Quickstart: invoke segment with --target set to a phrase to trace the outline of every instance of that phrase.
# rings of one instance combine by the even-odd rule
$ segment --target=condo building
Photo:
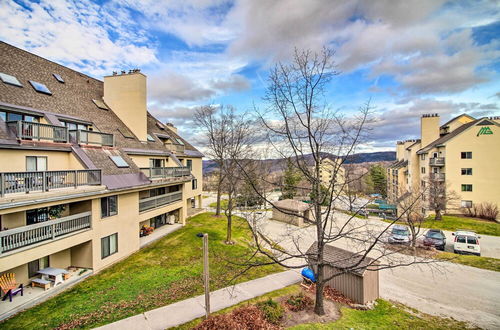
[[[397,142],[396,149],[396,161],[387,168],[387,188],[388,202],[396,205],[403,195],[413,191],[424,191],[428,182],[441,183],[444,187],[442,191],[449,193],[453,192],[459,199],[451,201],[447,208],[448,212],[459,213],[466,209],[482,203],[492,203],[500,207],[500,117],[492,117],[474,118],[466,114],[459,115],[440,126],[440,117],[436,114],[426,114],[421,117],[421,134],[420,139],[401,141]],[[429,207],[424,194],[424,199],[422,213],[425,215],[433,212]]]
[[[202,154],[182,136],[173,125],[160,122],[147,111],[147,77],[137,69],[115,73],[98,80],[0,41],[0,273],[14,273],[17,283],[29,284],[32,279],[39,277],[39,270],[49,267],[61,269],[80,268],[95,273],[133,253],[152,241],[185,224],[187,217],[202,206]]]

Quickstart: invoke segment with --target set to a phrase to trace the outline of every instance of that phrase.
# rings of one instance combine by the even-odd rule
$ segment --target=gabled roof
[[[447,126],[454,121],[463,116],[467,117],[472,120],[476,120],[475,118],[467,114],[461,114],[459,115],[454,117],[439,127],[442,128],[443,128]]]
[[[417,150],[417,154],[422,154],[427,153],[432,149],[437,146],[441,145],[458,135],[469,128],[475,125],[480,120],[475,120],[473,121],[465,124],[452,131],[452,132],[437,139],[418,151]]]
[[[401,161],[397,161],[389,165],[388,168],[394,169],[398,169],[404,167],[406,167],[408,165],[408,161],[406,160],[399,160]]]

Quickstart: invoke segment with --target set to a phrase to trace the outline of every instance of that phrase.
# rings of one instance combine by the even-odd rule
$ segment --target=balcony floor
[[[73,275],[67,280],[55,287],[52,287],[46,291],[42,288],[37,287],[25,286],[24,291],[24,295],[20,297],[20,293],[13,297],[12,302],[9,302],[8,298],[4,301],[0,301],[0,321],[20,312],[37,304],[42,302],[81,281],[91,275],[94,272],[90,269],[81,275],[77,275],[83,268],[78,268],[75,270],[69,272]]]
[[[181,228],[183,224],[179,223],[178,223],[170,225],[168,224],[161,227],[156,230],[151,234],[147,236],[141,237],[140,238],[140,248],[144,247],[165,236]]]

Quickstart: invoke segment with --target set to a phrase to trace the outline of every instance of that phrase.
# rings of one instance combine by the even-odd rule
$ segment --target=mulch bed
[[[332,301],[352,306],[356,303],[349,298],[344,296],[343,294],[329,286],[325,286],[324,289],[324,297]],[[313,284],[312,285],[304,289],[308,292],[315,294],[316,290],[316,286],[317,285]]]
[[[230,313],[212,316],[197,325],[194,329],[199,330],[258,330],[277,330],[282,328],[273,324],[272,324],[265,319],[264,315],[260,309],[253,305],[237,308]]]

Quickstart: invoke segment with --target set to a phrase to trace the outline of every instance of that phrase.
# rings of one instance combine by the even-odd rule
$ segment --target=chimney
[[[440,137],[440,118],[438,114],[424,114],[421,118],[421,147],[425,147]]]
[[[165,125],[171,130],[175,133],[179,132],[178,131],[176,127],[171,123],[166,123]]]
[[[112,110],[141,141],[147,141],[147,108],[146,104],[147,100],[146,85],[147,77],[137,69],[127,72],[123,71],[119,74],[104,77],[104,101],[110,106]]]
[[[396,159],[397,161],[405,159],[404,158],[404,142],[402,141],[397,141],[396,152]]]

